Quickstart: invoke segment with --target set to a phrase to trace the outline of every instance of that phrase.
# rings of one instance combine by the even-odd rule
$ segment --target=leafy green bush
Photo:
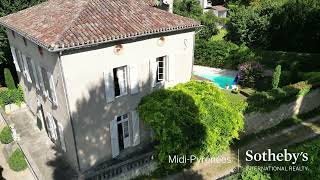
[[[215,41],[211,40],[209,41],[201,40],[197,40],[195,47],[195,64],[200,65],[219,68],[235,69],[239,66],[238,65],[245,62],[250,61],[255,59],[255,54],[247,47],[243,45],[239,46],[230,42],[224,41]]]
[[[4,89],[0,90],[0,106],[2,106],[2,107],[6,105],[14,103],[19,104],[23,102],[24,100],[23,90],[22,89],[19,85],[17,89]]]
[[[273,89],[278,88],[279,82],[280,82],[281,70],[281,65],[278,65],[275,69],[274,73],[273,74],[272,83],[272,87]]]
[[[13,141],[13,137],[12,136],[10,127],[6,126],[7,127],[4,127],[0,133],[0,140],[2,144],[8,144],[12,142]]]
[[[309,81],[307,82],[316,86],[319,86],[320,84],[320,72],[308,72],[306,73],[302,73],[301,75],[301,79],[306,80],[304,81]]]
[[[229,33],[227,35],[227,39],[237,44],[246,44],[247,46],[256,48],[259,47],[268,47],[270,43],[270,33],[268,32],[269,28],[270,20],[269,16],[265,15],[261,15],[258,9],[251,7],[247,7],[241,6],[232,10],[229,16],[229,21],[227,25]]]
[[[196,19],[202,15],[203,11],[201,7],[200,2],[196,0],[174,0],[173,9],[174,14],[177,14],[182,16],[194,18]]]
[[[263,70],[262,66],[257,62],[253,61],[249,62],[246,62],[242,64],[240,64],[238,68],[240,77],[239,82],[242,86],[247,87],[253,87],[255,86],[257,81],[258,81],[262,78]]]
[[[247,166],[243,168],[241,174],[241,178],[239,179],[244,180],[271,180],[271,179],[270,175],[266,172],[260,169],[256,168],[253,166]]]
[[[284,172],[278,171],[270,172],[271,174],[272,179],[320,179],[320,173],[319,169],[320,165],[320,139],[318,138],[293,146],[289,147],[287,151],[294,153],[303,152],[308,154],[308,161],[302,161],[300,157],[295,165],[296,166],[303,166],[308,167],[308,170],[302,171],[290,171]],[[291,162],[287,162],[283,161],[284,162],[277,162],[272,165],[281,166],[292,166]]]
[[[4,71],[5,83],[8,89],[16,89],[16,87],[14,81],[14,80],[10,71],[8,68],[5,68]]]
[[[251,96],[247,99],[248,105],[246,112],[259,111],[266,112],[271,111],[279,107],[281,104],[290,102],[296,99],[297,99],[297,97],[306,95],[310,90],[312,86],[306,82],[302,81],[295,84],[290,85],[282,87],[283,88],[277,88],[267,91],[257,92]]]
[[[155,148],[157,159],[159,163],[159,172],[166,173],[190,166],[192,163],[181,164],[169,163],[169,154],[172,158],[175,155],[190,157],[191,154],[199,157],[210,156],[214,156],[228,147],[231,140],[238,137],[238,132],[244,128],[243,116],[239,108],[233,107],[222,91],[211,83],[205,82],[191,81],[184,84],[179,84],[172,88],[158,90],[143,98],[138,107],[139,115],[144,122],[154,130],[154,139],[156,143]]]
[[[9,166],[12,170],[17,171],[21,171],[27,168],[27,163],[25,159],[24,155],[20,149],[18,149],[14,151],[10,157],[8,161]]]
[[[202,27],[201,32],[200,30],[198,34],[197,32],[197,39],[209,40],[212,36],[217,34],[218,33],[218,29],[216,25],[216,22],[219,21],[217,17],[211,12],[207,12],[205,13],[199,17],[199,19],[201,23],[204,27]]]

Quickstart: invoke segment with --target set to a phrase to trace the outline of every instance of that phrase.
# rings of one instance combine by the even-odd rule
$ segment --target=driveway
[[[13,123],[18,135],[20,135],[20,139],[18,142],[27,158],[31,167],[31,168],[36,175],[38,179],[43,180],[48,180],[57,179],[61,180],[66,179],[75,179],[76,175],[75,173],[63,160],[61,153],[55,149],[55,145],[49,138],[45,130],[40,131],[40,130],[37,126],[36,119],[31,113],[28,109],[23,109],[15,112],[8,116],[8,120],[11,125]]]

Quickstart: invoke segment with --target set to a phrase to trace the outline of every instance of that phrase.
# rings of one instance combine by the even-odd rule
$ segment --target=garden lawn
[[[211,40],[215,41],[224,40],[224,38],[226,35],[228,33],[226,29],[220,29],[218,34],[213,36],[212,36]]]

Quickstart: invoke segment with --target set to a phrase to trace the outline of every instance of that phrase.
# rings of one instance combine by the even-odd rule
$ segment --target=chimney
[[[161,6],[165,8],[168,12],[173,13],[173,1],[175,0],[161,0],[160,3]]]

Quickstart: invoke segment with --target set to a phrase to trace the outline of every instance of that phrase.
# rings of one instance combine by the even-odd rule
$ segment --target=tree
[[[281,70],[281,65],[277,65],[273,74],[272,83],[272,87],[273,89],[278,88],[279,82],[280,82]]]
[[[9,69],[7,68],[5,68],[4,71],[5,83],[8,89],[16,89],[15,83],[12,75]]]
[[[286,3],[280,8],[275,9],[274,15],[270,21],[271,27],[270,31],[272,32],[271,41],[271,49],[274,50],[290,51],[305,52],[313,52],[318,53],[320,52],[320,48],[319,44],[320,40],[320,1],[318,0],[291,0]]]
[[[261,48],[261,47],[265,48],[269,47],[270,41],[269,26],[269,22],[270,17],[267,15],[260,15],[260,11],[257,9],[252,7],[248,7],[240,6],[242,7],[235,8],[233,12],[231,12],[229,17],[230,19],[227,24],[228,30],[227,39],[239,45],[244,44],[250,47],[257,48]]]
[[[239,72],[240,78],[239,82],[242,86],[249,87],[254,87],[259,80],[263,77],[263,70],[262,65],[257,62],[253,61],[249,62],[246,62],[242,64],[239,65]]]
[[[173,8],[173,12],[176,14],[187,17],[190,17],[196,19],[202,15],[203,11],[198,0],[174,0]]]
[[[209,40],[212,36],[217,34],[218,33],[218,29],[216,24],[218,20],[218,18],[211,12],[207,12],[205,13],[199,17],[199,19],[201,23],[204,27],[202,27],[202,28],[197,35],[197,39],[200,39]]]
[[[192,155],[199,157],[214,156],[228,147],[231,140],[238,137],[238,132],[243,129],[244,122],[242,113],[239,108],[232,106],[222,91],[211,83],[203,82],[191,81],[184,84],[179,84],[172,88],[158,90],[143,98],[138,107],[140,118],[149,126],[154,130],[154,136],[156,156],[159,163],[159,171],[165,173],[181,169],[190,166],[192,161],[185,164],[175,163],[169,163],[169,156],[173,157],[174,155],[190,157]]]

